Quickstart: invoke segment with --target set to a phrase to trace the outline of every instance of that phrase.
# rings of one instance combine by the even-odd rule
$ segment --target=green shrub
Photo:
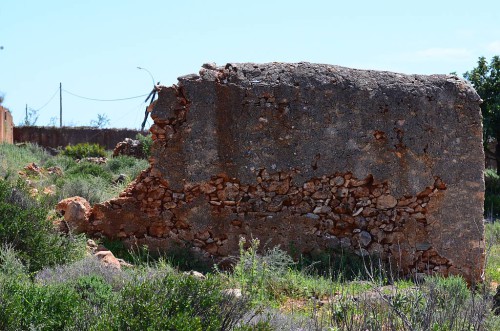
[[[237,300],[222,294],[220,283],[213,278],[201,281],[193,277],[189,277],[173,274],[168,274],[159,279],[139,277],[130,283],[120,292],[120,296],[109,308],[99,321],[94,329],[101,330],[182,330],[190,331],[203,330],[230,330],[242,317],[248,306],[248,302],[243,299]]]
[[[294,264],[293,260],[288,254],[277,247],[271,249],[267,249],[262,255],[257,253],[260,243],[259,239],[252,239],[248,248],[245,249],[246,240],[240,237],[239,246],[239,255],[234,267],[233,276],[242,290],[251,296],[258,302],[263,302],[269,299],[274,299],[279,294],[273,289],[282,288],[281,283],[286,282],[289,275],[289,270]]]
[[[27,194],[22,186],[19,185],[15,187],[5,181],[0,180],[0,242],[10,245],[13,249],[17,251],[20,259],[31,271],[39,270],[45,266],[71,261],[83,255],[85,244],[82,237],[67,237],[63,236],[55,230],[51,221],[47,219],[48,210]]]
[[[26,281],[29,279],[27,273],[27,269],[19,257],[19,254],[12,247],[12,245],[7,244],[3,244],[0,248],[0,287],[2,280],[9,278],[15,279],[19,281]]]
[[[250,308],[248,300],[241,298],[237,299],[223,293],[220,281],[215,278],[201,280],[171,272],[166,273],[160,269],[134,269],[129,272],[135,276],[126,280],[120,288],[114,290],[104,277],[92,274],[79,277],[75,280],[34,282],[30,280],[21,282],[13,278],[0,278],[0,330],[161,330],[233,330],[241,321]]]
[[[89,306],[72,287],[66,284],[46,285],[42,286],[29,282],[20,282],[12,280],[4,280],[0,285],[2,289],[0,292],[0,329],[8,331],[27,330],[62,330],[81,329],[76,325],[83,315],[85,311],[91,311]]]
[[[112,300],[113,293],[111,285],[105,281],[103,277],[96,275],[91,275],[89,276],[83,276],[79,277],[76,281],[75,288],[83,300],[87,301],[90,304],[96,306],[101,307],[105,305]]]
[[[70,145],[65,148],[62,153],[67,156],[71,157],[75,159],[80,159],[88,157],[106,157],[106,152],[104,148],[98,144],[80,143],[75,145]]]
[[[153,143],[152,136],[152,134],[148,134],[147,136],[143,136],[142,134],[137,134],[136,137],[137,141],[138,139],[142,145],[143,153],[143,155],[147,158],[151,156],[151,151]]]

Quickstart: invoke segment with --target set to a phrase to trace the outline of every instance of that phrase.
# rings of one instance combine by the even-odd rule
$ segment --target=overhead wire
[[[133,111],[134,111],[136,115],[135,117],[134,124],[137,119],[137,111],[142,108],[145,103],[144,102],[140,102],[140,103],[135,105],[128,110],[123,113],[118,119],[116,119],[117,122],[121,122],[122,119],[126,117]]]
[[[80,95],[72,92],[65,89],[60,89],[63,91],[75,97],[87,100],[94,101],[104,102],[123,101],[135,99],[140,98],[142,98],[151,94],[149,93],[130,97],[122,98],[108,99],[92,98]],[[139,104],[138,104],[133,107],[119,118],[118,121],[120,121],[131,112],[138,109],[140,107],[146,102],[144,101]],[[44,108],[53,100],[60,88],[57,88],[53,95],[50,98],[44,105],[36,110],[37,111],[41,110]],[[137,113],[136,116],[137,118]]]
[[[84,99],[94,101],[108,102],[119,101],[131,100],[132,99],[141,98],[148,95],[149,94],[145,94],[131,97],[122,98],[110,99],[105,99],[91,98],[79,95],[64,89],[61,90],[73,96]]]
[[[57,93],[59,90],[59,88],[57,88],[53,95],[50,98],[44,105],[37,109],[35,109],[35,111],[39,111],[46,107],[53,99],[57,94]]]

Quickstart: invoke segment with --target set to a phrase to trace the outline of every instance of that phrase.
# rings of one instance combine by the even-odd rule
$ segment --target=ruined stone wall
[[[134,139],[140,131],[131,129],[105,129],[90,127],[48,127],[26,126],[21,126],[14,129],[14,141],[18,143],[25,142],[30,142],[38,144],[39,146],[55,148],[61,147],[65,147],[69,145],[75,145],[79,143],[91,143],[98,144],[109,150],[113,150],[117,144],[126,138],[130,138]]]
[[[9,110],[1,106],[0,107],[0,143],[13,143],[13,119],[11,114]]]
[[[361,256],[373,254],[393,261],[404,274],[423,273],[460,274],[472,281],[480,280],[484,262],[483,215],[484,183],[483,178],[484,160],[479,97],[467,83],[454,76],[436,75],[426,76],[357,70],[334,66],[305,63],[291,64],[273,63],[269,64],[227,64],[224,68],[205,64],[198,75],[182,76],[176,86],[162,88],[152,113],[154,145],[150,168],[142,173],[118,198],[95,206],[85,231],[93,234],[122,239],[129,243],[146,244],[152,249],[167,250],[176,243],[184,244],[208,257],[218,258],[237,254],[239,236],[258,238],[269,247],[276,245],[305,254],[329,250],[350,250]]]

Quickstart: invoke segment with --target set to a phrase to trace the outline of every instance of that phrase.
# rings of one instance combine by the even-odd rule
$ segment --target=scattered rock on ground
[[[105,265],[119,269],[122,267],[133,267],[133,265],[120,258],[116,258],[112,252],[107,249],[107,248],[100,244],[96,244],[94,240],[88,238],[86,246],[88,254],[95,257]]]
[[[99,251],[94,254],[95,257],[104,264],[110,267],[116,268],[117,269],[121,269],[121,265],[119,260],[115,257],[111,251],[110,251],[102,250],[104,251]]]
[[[126,181],[127,177],[125,174],[119,174],[119,176],[113,181],[117,184],[120,183],[124,183]]]
[[[78,163],[82,162],[84,161],[97,164],[106,164],[107,162],[107,158],[105,157],[88,157],[77,160],[75,161]]]
[[[222,291],[225,294],[232,297],[236,298],[240,298],[242,297],[242,293],[241,289],[236,288],[234,289],[226,289]]]
[[[70,231],[74,233],[79,233],[83,232],[86,228],[86,224],[91,210],[91,206],[87,200],[78,196],[62,199],[56,206],[56,211],[60,213],[64,218],[64,222],[61,222],[60,229],[65,232]]]
[[[192,270],[188,272],[184,272],[184,275],[191,276],[198,279],[202,280],[206,279],[206,276],[201,273],[197,271]]]
[[[118,155],[123,155],[132,156],[138,158],[145,158],[144,152],[143,149],[143,145],[140,140],[136,140],[129,138],[125,138],[125,140],[117,144],[113,152],[113,157],[120,156]]]

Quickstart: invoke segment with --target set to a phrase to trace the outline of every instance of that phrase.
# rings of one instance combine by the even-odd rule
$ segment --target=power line
[[[134,124],[137,119],[137,111],[140,109],[142,109],[144,102],[142,102],[132,107],[126,111],[118,118],[113,121],[116,122],[121,122],[123,118],[128,117],[131,112],[135,111],[136,115],[134,122]]]
[[[57,93],[59,90],[59,88],[57,88],[53,95],[50,98],[43,106],[35,110],[35,111],[39,111],[46,107],[53,99],[57,94]]]
[[[148,95],[149,94],[144,94],[142,95],[124,98],[110,99],[105,99],[91,98],[79,95],[71,92],[65,89],[61,89],[65,92],[73,96],[84,99],[94,101],[108,102],[117,101],[121,101],[139,98],[141,98]]]

